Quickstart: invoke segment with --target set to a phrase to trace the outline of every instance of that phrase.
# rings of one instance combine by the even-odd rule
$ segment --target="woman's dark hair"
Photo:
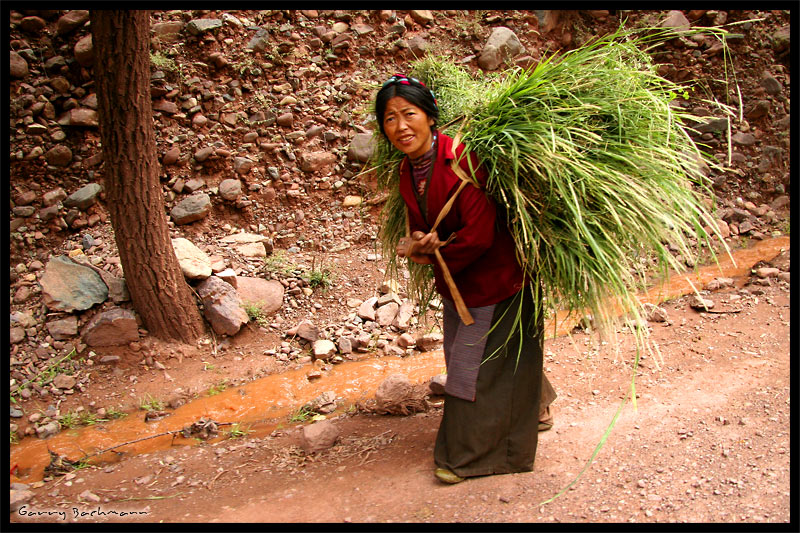
[[[422,109],[434,122],[432,129],[434,129],[439,116],[439,111],[434,96],[431,91],[417,80],[403,76],[393,76],[381,89],[376,96],[375,105],[375,112],[378,125],[381,133],[385,136],[383,121],[388,101],[393,97],[398,96],[403,98],[412,104]]]

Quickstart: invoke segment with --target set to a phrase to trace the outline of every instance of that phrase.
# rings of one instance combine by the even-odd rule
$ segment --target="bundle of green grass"
[[[500,206],[516,244],[517,259],[535,283],[531,288],[543,291],[539,313],[561,310],[592,316],[598,327],[616,323],[621,306],[622,318],[641,323],[641,304],[635,294],[646,284],[646,275],[667,275],[670,270],[683,271],[696,260],[699,241],[710,249],[712,219],[704,203],[709,197],[708,180],[701,171],[708,159],[690,137],[687,124],[696,119],[673,103],[687,89],[659,76],[646,48],[666,39],[663,35],[619,31],[571,51],[549,57],[530,69],[511,69],[499,74],[474,75],[445,58],[429,56],[414,63],[411,73],[436,92],[444,131],[453,137],[458,132],[467,150],[475,152],[489,173],[486,191]],[[399,162],[404,156],[379,135],[373,161],[380,188],[390,192],[382,214],[381,239],[391,268],[396,268],[394,248],[405,231],[405,209],[397,187]],[[431,266],[409,262],[411,292],[427,304],[433,293]]]

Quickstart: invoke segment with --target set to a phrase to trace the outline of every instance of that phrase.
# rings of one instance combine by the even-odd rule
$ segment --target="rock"
[[[56,33],[61,36],[65,35],[84,25],[85,23],[89,21],[89,10],[75,10],[68,12],[59,18],[56,24]]]
[[[413,387],[408,377],[403,374],[392,374],[385,379],[379,386],[375,394],[376,405],[380,408],[385,408],[396,405],[400,405],[410,398],[413,390]]]
[[[204,315],[216,333],[233,336],[250,320],[243,307],[243,302],[239,295],[238,290],[216,276],[210,276],[197,287],[197,291],[202,300],[204,307]],[[237,285],[242,280],[237,278]]]
[[[781,195],[776,198],[770,205],[771,209],[777,211],[787,206],[790,202],[790,197],[786,195]]]
[[[15,490],[11,489],[10,492],[10,512],[17,512],[33,498],[35,494],[29,490]]]
[[[28,75],[29,71],[28,63],[21,55],[14,51],[10,51],[10,77],[19,79],[24,78]]]
[[[372,133],[357,133],[353,138],[348,149],[347,156],[348,160],[362,163],[366,163],[372,155],[375,149],[375,143]]]
[[[154,34],[160,41],[171,42],[181,39],[181,33],[184,27],[184,22],[180,21],[168,21],[151,25],[151,29]]]
[[[82,340],[89,346],[120,346],[139,340],[138,325],[135,313],[128,309],[116,307],[96,315],[86,324],[81,333]]]
[[[59,433],[61,428],[58,422],[53,421],[36,427],[36,431],[37,437],[41,439],[45,439],[50,437]]]
[[[361,205],[363,200],[361,196],[348,195],[344,199],[341,206],[345,208],[349,207],[353,207]]]
[[[414,346],[416,342],[415,338],[411,334],[407,333],[402,333],[397,339],[397,343],[400,348],[406,349]]]
[[[26,333],[25,328],[17,326],[18,327],[11,327],[10,330],[9,340],[10,344],[17,344],[23,341],[26,337]]]
[[[790,46],[790,26],[783,26],[775,32],[772,36],[772,45],[775,52],[781,53],[789,50]]]
[[[338,159],[335,153],[325,152],[304,152],[298,159],[300,169],[305,172],[312,172],[321,171],[332,166],[337,163]]]
[[[507,27],[499,26],[493,29],[492,33],[484,46],[478,59],[478,64],[481,69],[488,71],[497,69],[506,59],[510,59],[519,54],[524,52],[524,48],[514,32]]]
[[[419,350],[424,352],[431,351],[437,348],[443,341],[443,337],[441,333],[429,333],[425,334],[417,335],[416,341],[416,345]]]
[[[752,134],[748,133],[738,132],[731,136],[731,139],[734,143],[745,146],[750,146],[756,143],[757,141],[756,137]]]
[[[315,359],[328,360],[332,356],[336,354],[336,345],[332,341],[325,339],[319,339],[313,343],[313,355]]]
[[[408,13],[414,21],[419,24],[423,26],[430,23],[434,21],[434,17],[433,13],[429,10],[412,10]]]
[[[308,320],[304,320],[295,327],[287,331],[287,335],[296,336],[313,343],[319,338],[319,329]]]
[[[377,297],[371,297],[360,305],[357,311],[357,316],[363,320],[374,321],[376,317],[375,312],[375,305],[378,299]]]
[[[211,210],[211,200],[208,194],[202,193],[197,193],[184,199],[175,206],[171,211],[172,218],[175,224],[180,225],[188,224],[205,218]]]
[[[57,256],[49,261],[39,282],[41,286],[43,301],[50,310],[70,312],[86,310],[96,304],[104,302],[108,297],[108,288],[99,275],[92,269],[78,264],[65,256]]]
[[[213,147],[204,147],[195,151],[193,155],[194,159],[199,163],[201,163],[208,159],[212,155],[213,155],[215,151]]]
[[[55,387],[59,389],[65,389],[63,390],[71,389],[76,386],[77,380],[74,376],[64,374],[57,374],[52,382]]]
[[[766,93],[773,96],[781,94],[783,91],[783,87],[781,83],[776,79],[770,75],[765,75],[760,82]]]
[[[73,108],[58,118],[58,124],[63,126],[86,127],[91,127],[96,128],[99,126],[97,110],[86,108]]]
[[[339,437],[339,430],[330,420],[321,420],[303,427],[301,442],[301,446],[306,453],[312,453],[324,450],[333,446],[336,441]]]
[[[409,52],[415,57],[420,58],[424,56],[427,51],[430,47],[430,45],[426,39],[419,35],[416,35],[408,39],[407,43]]]
[[[428,385],[431,395],[444,395],[447,378],[447,374],[439,374],[432,377],[429,382]]]
[[[348,337],[340,337],[338,340],[338,351],[343,354],[348,354],[352,353],[353,349],[353,340]]]
[[[709,310],[713,308],[715,304],[712,300],[703,298],[697,295],[698,294],[693,294],[689,299],[689,306],[694,309],[705,311]]]
[[[230,201],[236,201],[242,194],[242,185],[240,179],[226,179],[221,182],[220,183],[218,188],[220,196],[224,199]]]
[[[78,321],[77,316],[74,315],[58,320],[51,321],[46,324],[48,331],[53,338],[57,340],[65,340],[77,336],[78,332]]]
[[[184,238],[172,239],[172,245],[184,276],[188,279],[205,279],[212,275],[211,262],[209,257],[189,240]]]
[[[49,165],[60,167],[67,167],[72,161],[72,151],[65,145],[58,144],[45,153],[45,159]]]
[[[714,291],[734,286],[734,280],[731,278],[724,278],[720,277],[710,281],[703,288],[704,290],[709,291]]]
[[[265,258],[267,255],[267,250],[263,242],[256,242],[254,243],[249,243],[240,245],[236,247],[236,251],[241,255],[247,258]]]
[[[250,40],[246,46],[247,50],[248,48],[257,52],[263,52],[267,48],[269,40],[269,35],[268,31],[264,28],[258,28],[254,37]]]
[[[376,318],[375,319],[381,327],[386,327],[392,324],[397,316],[399,309],[399,305],[395,302],[390,302],[379,307],[375,313]]]
[[[187,22],[186,28],[189,34],[197,36],[221,28],[223,24],[222,20],[218,19],[197,19]]]
[[[251,159],[244,157],[234,157],[234,169],[237,174],[245,174],[249,172],[253,167],[254,163]]]
[[[79,189],[66,198],[63,203],[64,207],[68,209],[75,208],[84,211],[96,203],[97,199],[103,188],[99,183],[91,183]]]
[[[662,28],[667,28],[675,30],[678,33],[682,33],[689,30],[691,27],[691,23],[681,11],[677,10],[673,10],[668,13],[667,18],[658,25]]]
[[[756,270],[756,276],[763,279],[767,278],[776,277],[779,275],[780,271],[778,268],[768,267],[761,267]]]
[[[652,322],[668,322],[669,318],[666,310],[656,305],[650,303],[646,303],[642,305],[644,310],[646,320]]]
[[[236,279],[236,290],[244,304],[249,305],[258,305],[263,314],[270,314],[280,309],[283,303],[285,288],[279,281],[237,276]]]
[[[86,490],[80,493],[79,498],[86,502],[97,503],[101,501],[101,498],[97,495],[88,490]]]
[[[178,162],[180,155],[180,149],[177,145],[164,153],[162,160],[162,164],[165,166],[170,166],[175,164]]]
[[[74,56],[76,61],[83,67],[91,67],[94,62],[94,53],[92,35],[90,34],[79,39],[74,48]]]

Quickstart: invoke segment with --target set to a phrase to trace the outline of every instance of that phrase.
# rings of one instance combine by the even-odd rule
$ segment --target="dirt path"
[[[453,487],[440,484],[433,476],[432,448],[440,416],[438,409],[412,416],[341,415],[336,421],[341,435],[338,445],[315,456],[305,456],[298,448],[300,427],[292,427],[267,437],[224,441],[194,448],[176,447],[126,459],[115,465],[84,469],[41,487],[25,511],[63,513],[34,517],[11,513],[12,522],[85,522],[89,521],[186,522],[727,522],[789,523],[789,394],[789,290],[783,284],[713,293],[720,313],[699,313],[690,309],[684,297],[665,304],[671,323],[651,324],[653,338],[661,353],[643,357],[636,383],[638,411],[626,404],[604,447],[579,480],[554,502],[540,505],[572,482],[591,456],[630,385],[631,335],[621,331],[616,341],[581,332],[547,341],[545,367],[558,391],[555,429],[542,433],[533,473],[474,478]],[[145,514],[125,516],[116,513],[131,511]]]

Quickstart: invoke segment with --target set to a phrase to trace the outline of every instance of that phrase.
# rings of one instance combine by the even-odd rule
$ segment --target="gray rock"
[[[76,208],[84,211],[96,203],[98,196],[103,189],[101,185],[97,183],[91,183],[76,191],[66,198],[63,203],[64,207],[68,209],[72,208]]]
[[[711,118],[707,122],[699,124],[693,127],[699,132],[702,133],[709,133],[722,132],[727,130],[728,126],[728,118]]]
[[[48,331],[53,338],[57,340],[65,340],[77,336],[78,332],[78,317],[73,315],[62,319],[47,322],[46,325]]]
[[[10,512],[17,512],[33,498],[35,494],[29,490],[16,490],[12,489],[10,492]]]
[[[334,445],[339,436],[339,429],[329,420],[321,420],[303,427],[301,442],[301,446],[306,453],[312,453],[324,450]]]
[[[135,313],[128,309],[115,307],[94,316],[83,329],[81,333],[84,342],[89,346],[118,346],[139,340],[138,325]]]
[[[233,336],[250,320],[243,307],[243,302],[235,288],[216,276],[210,276],[197,287],[197,291],[201,298],[204,306],[204,315],[216,333]],[[241,280],[237,279],[237,283]]]
[[[371,297],[362,303],[359,307],[357,311],[357,316],[363,320],[374,321],[376,317],[375,310],[375,306],[379,297]]]
[[[49,261],[42,276],[39,281],[42,289],[43,300],[46,306],[52,310],[69,312],[86,310],[96,304],[104,302],[108,297],[108,288],[101,278],[93,269],[77,264],[65,256],[57,256]]]
[[[236,289],[242,301],[246,305],[257,305],[263,313],[268,315],[275,312],[280,309],[283,303],[285,288],[279,281],[237,276],[236,279]]]
[[[738,132],[731,136],[731,140],[736,144],[747,146],[754,145],[757,141],[756,137],[752,134],[748,133]]]
[[[199,193],[186,198],[173,207],[171,214],[173,221],[178,225],[188,224],[205,218],[211,210],[211,200],[209,195],[204,193]]]
[[[411,302],[406,300],[401,303],[397,314],[391,325],[401,330],[407,330],[410,326],[410,320],[414,315],[415,305]]]
[[[252,243],[242,244],[236,247],[236,251],[243,256],[247,258],[265,258],[267,255],[266,245],[262,242]]]
[[[347,156],[348,160],[363,163],[367,162],[373,154],[375,148],[375,144],[372,133],[357,133],[353,138],[348,149]]]
[[[180,147],[176,146],[164,152],[162,160],[162,164],[165,166],[169,166],[173,165],[177,163],[180,157]]]
[[[39,439],[45,439],[50,437],[59,433],[61,428],[58,422],[53,421],[37,427],[36,432]]]
[[[780,271],[778,268],[770,267],[761,267],[756,270],[756,276],[763,279],[765,278],[776,277],[779,275]]]
[[[249,172],[253,167],[254,163],[251,159],[244,157],[234,157],[234,171],[238,174],[245,174]]]
[[[781,53],[789,50],[790,46],[790,26],[784,26],[777,30],[772,36],[772,45],[775,52]]]
[[[336,345],[331,341],[327,339],[319,339],[313,343],[313,354],[315,359],[327,360],[331,357],[336,354]]]
[[[10,51],[10,77],[19,79],[24,78],[28,75],[29,71],[28,63],[21,55],[14,51]]]
[[[240,179],[226,179],[219,183],[218,191],[221,197],[226,200],[231,201],[236,201],[242,194],[242,185]]]
[[[481,69],[488,71],[497,69],[506,59],[510,59],[519,54],[524,52],[524,48],[514,32],[506,27],[500,26],[494,28],[489,38],[484,46],[478,59],[478,64]]]
[[[214,147],[204,147],[197,150],[193,155],[194,159],[198,162],[201,163],[208,159],[214,152]]]
[[[430,45],[426,39],[419,35],[416,35],[408,39],[407,43],[409,52],[415,57],[420,58],[424,56],[428,49],[429,49]]]
[[[651,303],[643,303],[644,316],[645,320],[652,322],[669,322],[669,317],[667,311],[661,307],[658,306]]]
[[[352,353],[353,349],[353,340],[348,337],[340,337],[337,344],[339,352],[343,354],[348,354]]]
[[[694,293],[689,299],[689,306],[694,309],[702,311],[709,310],[713,308],[715,304],[712,300],[704,298]]]
[[[222,20],[218,19],[196,19],[188,22],[186,26],[187,31],[192,35],[198,35],[221,28],[223,24]]]
[[[429,390],[432,395],[445,395],[445,390],[447,378],[447,374],[439,374],[432,377],[428,384]]]
[[[416,345],[419,350],[424,352],[431,351],[435,349],[440,346],[443,340],[443,337],[441,333],[428,333],[426,334],[422,334],[417,336],[416,341]]]
[[[17,326],[10,328],[10,336],[9,340],[10,344],[17,344],[23,341],[26,337],[26,333],[25,328]]]
[[[24,415],[23,411],[14,407],[10,405],[10,417],[15,418],[22,418]]]
[[[257,52],[263,52],[267,48],[269,40],[269,35],[268,31],[264,28],[259,28],[254,36],[248,43],[246,46],[246,48],[253,50]]]
[[[381,327],[386,327],[392,324],[397,316],[399,309],[399,305],[395,302],[390,302],[378,308],[375,314],[376,316],[376,320]]]
[[[782,93],[783,87],[781,83],[776,79],[770,75],[766,75],[761,81],[761,85],[765,90],[766,93],[770,95],[778,95]]]
[[[303,320],[295,327],[287,331],[287,335],[296,336],[313,343],[319,339],[319,329],[307,320]]]
[[[392,374],[385,379],[379,386],[375,394],[376,405],[380,408],[385,408],[396,405],[401,405],[411,397],[413,387],[408,377],[403,374]]]
[[[189,240],[184,238],[177,238],[171,240],[174,251],[179,263],[184,276],[189,279],[207,279],[212,273],[211,262],[209,257]]]

